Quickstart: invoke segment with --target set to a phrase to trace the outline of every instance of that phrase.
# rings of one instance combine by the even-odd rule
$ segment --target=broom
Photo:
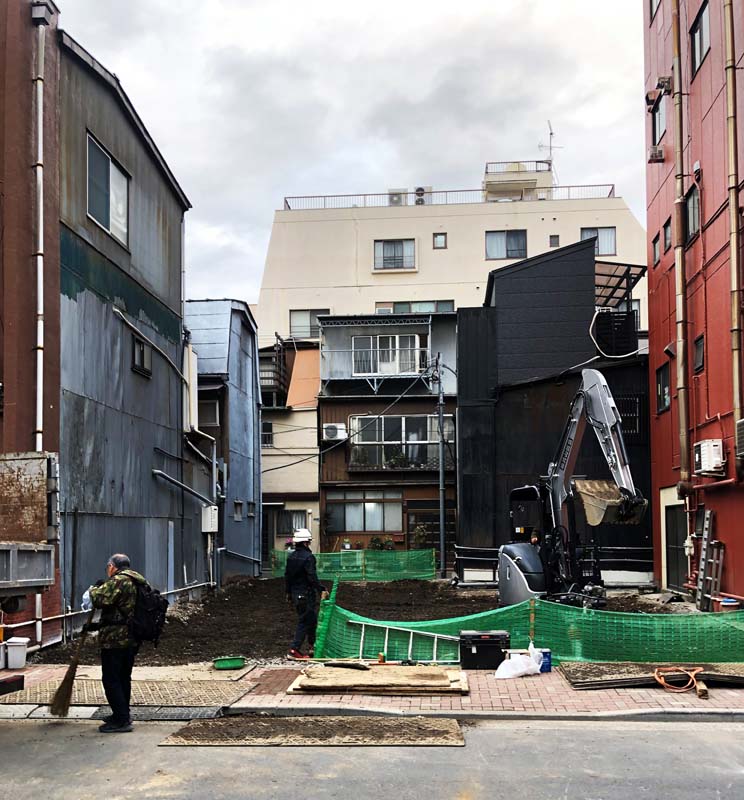
[[[50,708],[50,712],[53,716],[62,717],[66,717],[69,711],[77,668],[78,668],[83,647],[88,635],[88,627],[92,622],[95,610],[91,610],[87,618],[81,634],[80,638],[65,675],[54,696]]]

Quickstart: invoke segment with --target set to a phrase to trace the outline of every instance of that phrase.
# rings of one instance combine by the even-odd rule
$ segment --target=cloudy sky
[[[389,187],[431,185],[436,189],[462,189],[480,186],[484,161],[545,158],[537,144],[548,142],[547,119],[556,131],[556,166],[561,184],[615,183],[641,222],[645,221],[644,188],[643,19],[641,0],[598,3],[594,0],[358,0],[125,0],[58,0],[62,12],[60,25],[118,76],[194,206],[187,216],[187,296],[257,299],[274,209],[281,208],[284,195],[383,192]]]

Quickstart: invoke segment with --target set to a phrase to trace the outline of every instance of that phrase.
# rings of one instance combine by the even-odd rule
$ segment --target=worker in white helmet
[[[298,614],[298,622],[294,639],[287,656],[294,659],[307,659],[313,657],[317,623],[317,608],[318,596],[327,590],[317,579],[316,560],[310,549],[312,534],[308,529],[302,528],[295,531],[293,536],[294,550],[288,557],[285,572],[286,596]],[[306,636],[308,641],[309,649],[307,656],[300,649]]]

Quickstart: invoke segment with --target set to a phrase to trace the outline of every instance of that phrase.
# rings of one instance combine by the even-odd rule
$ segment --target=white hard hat
[[[312,539],[312,535],[311,531],[305,528],[300,528],[295,531],[293,535],[293,542],[295,543],[310,542]]]

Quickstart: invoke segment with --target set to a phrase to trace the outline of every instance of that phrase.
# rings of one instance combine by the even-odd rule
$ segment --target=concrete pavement
[[[633,798],[688,800],[739,800],[744,794],[744,750],[741,724],[700,725],[687,723],[492,721],[465,726],[465,748],[366,747],[324,748],[177,747],[159,748],[158,743],[179,726],[173,723],[138,724],[132,734],[103,736],[92,722],[0,721],[1,796],[21,800],[49,797],[55,800],[125,800],[129,798],[195,800],[235,800],[242,798],[293,800],[299,796],[313,800],[347,799],[351,793],[358,800],[418,800],[427,796],[451,800],[491,800],[496,797],[536,800],[627,800]]]

